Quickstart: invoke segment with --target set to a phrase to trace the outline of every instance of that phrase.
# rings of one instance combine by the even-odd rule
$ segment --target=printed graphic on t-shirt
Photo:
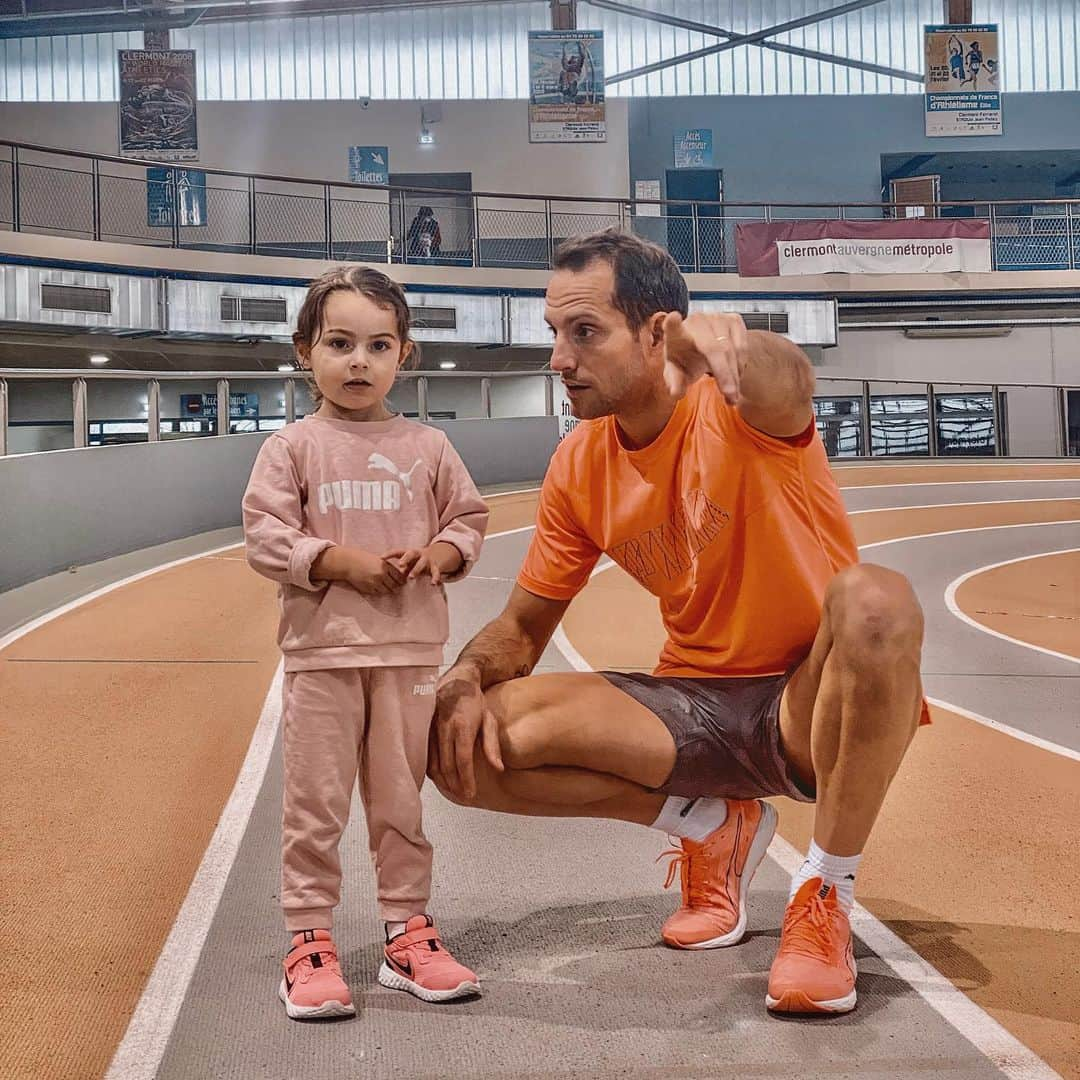
[[[659,572],[668,582],[676,579],[688,570],[702,550],[715,541],[730,520],[730,514],[715,504],[699,489],[693,489],[683,497],[683,503],[666,522],[652,528],[632,539],[613,546],[607,554],[646,588],[650,587],[650,579]]]
[[[423,464],[418,458],[407,472],[402,472],[387,456],[373,452],[368,459],[368,468],[391,473],[394,479],[386,480],[336,480],[319,484],[317,491],[319,512],[326,515],[333,507],[339,511],[352,510],[390,512],[399,511],[402,503],[401,493],[403,489],[411,503],[414,497],[412,486],[413,473]]]
[[[412,475],[415,470],[422,465],[422,461],[418,458],[406,473],[401,472],[389,458],[379,453],[372,453],[367,460],[369,468],[376,469],[389,472],[397,478],[406,492],[411,503],[413,499],[412,485]]]

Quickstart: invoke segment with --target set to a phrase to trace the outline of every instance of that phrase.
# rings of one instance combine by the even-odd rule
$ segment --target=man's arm
[[[501,682],[530,674],[569,605],[569,600],[554,600],[537,596],[516,584],[502,613],[484,627],[464,648],[446,676],[456,671],[475,680],[484,689]]]
[[[529,674],[536,665],[570,601],[541,598],[516,585],[503,612],[483,628],[465,647],[455,662],[439,681],[436,696],[435,734],[438,753],[437,768],[449,790],[471,798],[477,792],[473,758],[478,735],[486,757],[493,767],[501,771],[503,767],[495,718],[484,707],[483,691],[493,685]]]
[[[742,416],[751,426],[772,436],[787,437],[798,435],[805,431],[813,419],[814,372],[806,355],[798,346],[780,335],[765,331],[748,331],[747,355],[740,374],[739,397],[736,406]]]
[[[808,358],[798,346],[775,333],[747,330],[740,315],[695,313],[684,320],[678,313],[669,313],[664,320],[665,380],[672,393],[682,397],[691,383],[705,373],[713,377],[728,403],[736,407],[749,425],[771,436],[788,437],[803,433],[813,419],[814,374]]]

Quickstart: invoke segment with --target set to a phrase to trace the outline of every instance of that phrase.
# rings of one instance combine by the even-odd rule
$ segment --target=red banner
[[[982,272],[991,270],[990,223],[982,220],[913,218],[898,220],[862,221],[833,220],[738,224],[736,244],[739,276],[748,277],[832,273],[921,273]]]

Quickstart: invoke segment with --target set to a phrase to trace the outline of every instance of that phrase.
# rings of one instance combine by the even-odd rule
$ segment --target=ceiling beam
[[[925,80],[923,74],[876,64],[871,62],[767,40],[747,42],[760,48],[850,68],[923,84]],[[596,7],[712,36],[734,39],[741,36],[726,29],[624,4],[614,0],[581,0]]]
[[[737,35],[722,43],[616,74],[605,79],[605,84],[609,85],[628,80],[698,59],[734,49],[743,45],[752,44],[791,30],[818,23],[885,2],[885,0],[851,0],[845,4],[744,35]]]
[[[943,15],[946,23],[953,24],[970,24],[973,20],[973,0],[943,0]]]

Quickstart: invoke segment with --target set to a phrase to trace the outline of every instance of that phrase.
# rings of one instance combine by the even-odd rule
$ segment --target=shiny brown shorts
[[[814,792],[801,789],[783,756],[780,743],[779,716],[781,698],[790,674],[747,678],[700,678],[660,677],[642,673],[620,673],[604,671],[599,674],[654,713],[670,731],[676,746],[676,761],[668,780],[656,792],[691,798],[706,796],[742,799],[779,795],[805,802],[814,802]]]

